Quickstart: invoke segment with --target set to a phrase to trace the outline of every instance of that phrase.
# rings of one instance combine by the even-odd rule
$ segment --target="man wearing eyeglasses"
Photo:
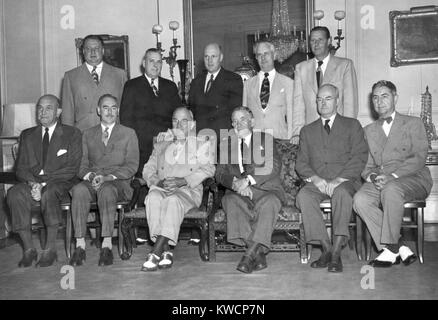
[[[159,138],[153,149],[152,154],[143,169],[143,178],[146,182],[150,190],[145,200],[145,207],[149,230],[150,238],[154,242],[154,246],[148,254],[142,267],[142,271],[155,271],[172,267],[173,263],[173,253],[169,247],[177,245],[180,227],[186,213],[191,209],[197,207],[201,204],[203,189],[202,182],[207,178],[214,176],[215,171],[214,160],[216,150],[214,130],[209,136],[196,137],[195,124],[192,112],[185,107],[179,107],[174,112],[172,118],[172,129]]]
[[[83,131],[100,123],[100,119],[96,111],[96,107],[100,96],[109,93],[116,97],[119,102],[122,95],[124,85],[127,79],[125,71],[121,69],[111,66],[103,61],[104,51],[104,44],[102,38],[97,35],[89,35],[84,38],[83,43],[82,51],[85,61],[82,65],[65,73],[62,88],[62,112],[61,116],[63,124],[71,125],[76,127]]]
[[[339,100],[339,93],[337,88],[330,84],[323,84],[318,91],[316,101],[320,118],[302,128],[300,135],[300,141],[296,164],[296,172],[307,182],[299,192],[296,199],[297,206],[302,212],[306,241],[307,243],[321,245],[322,253],[319,259],[311,263],[311,268],[328,268],[328,272],[342,272],[341,252],[349,237],[349,224],[352,212],[354,194],[361,186],[361,173],[365,166],[368,155],[368,148],[362,127],[358,120],[342,116],[337,111]],[[332,215],[333,243],[330,241],[320,208],[320,202],[326,199],[331,199]]]

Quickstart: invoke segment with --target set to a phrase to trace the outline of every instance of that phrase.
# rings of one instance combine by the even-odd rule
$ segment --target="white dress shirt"
[[[221,69],[220,67],[215,73],[212,73],[208,72],[206,76],[206,79],[204,87],[204,92],[205,92],[209,81],[211,77],[212,74],[213,76],[213,81],[215,80],[217,76]]]
[[[272,92],[272,86],[276,73],[276,72],[275,68],[268,72],[269,73],[268,78],[270,86],[270,92]],[[259,90],[259,94],[260,94],[263,81],[265,77],[264,74],[266,73],[263,71],[259,71],[258,75],[259,79],[259,85],[260,83]]]
[[[157,89],[158,92],[159,90],[159,81],[158,77],[154,79],[154,85]],[[146,72],[144,75],[146,78],[148,82],[151,86],[152,88],[151,82],[152,78],[151,78],[146,75]]]
[[[98,78],[100,82],[101,80],[101,75],[103,66],[103,62],[102,62],[96,66],[96,73],[98,74]],[[90,73],[91,74],[94,67],[95,66],[89,65],[91,64],[86,63],[86,65]]]
[[[329,61],[330,59],[330,54],[328,54],[327,57],[326,57],[321,61],[323,61],[323,65],[322,63],[321,68],[323,76],[323,78]],[[314,57],[315,63],[315,71],[318,67],[318,60],[315,58]]]
[[[239,147],[238,158],[240,172],[243,173],[244,171],[243,165],[242,154],[243,151],[240,150],[240,147],[242,139],[240,138],[238,138],[238,143]],[[249,149],[251,141],[252,134],[250,134],[244,138],[244,142]],[[256,182],[254,178],[250,175],[247,175],[248,178],[252,185],[256,184]]]

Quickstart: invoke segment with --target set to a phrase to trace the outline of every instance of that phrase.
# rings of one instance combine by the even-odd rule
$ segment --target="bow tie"
[[[389,124],[391,123],[393,119],[391,118],[393,117],[388,117],[379,119],[379,121],[380,119],[382,126],[385,121]]]

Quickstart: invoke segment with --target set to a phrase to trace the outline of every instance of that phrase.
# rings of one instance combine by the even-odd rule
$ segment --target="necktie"
[[[317,85],[318,87],[319,88],[322,82],[323,75],[322,72],[321,66],[323,63],[323,61],[318,61],[318,66],[316,72]]]
[[[96,70],[96,66],[94,66],[91,73],[93,80],[98,86],[99,83],[99,75],[98,75]]]
[[[105,129],[103,133],[102,140],[102,141],[104,144],[106,146],[108,142],[109,138],[109,128],[107,127],[105,127]]]
[[[326,130],[327,134],[330,134],[330,130],[331,130],[329,125],[330,119],[326,119],[325,121],[324,128]]]
[[[151,86],[153,90],[154,94],[154,95],[158,97],[158,90],[154,83],[154,79],[151,79]]]
[[[382,118],[380,119],[382,123],[382,125],[383,125],[385,121],[389,124],[392,122],[392,117],[385,117],[387,118]]]
[[[244,139],[240,139],[239,149],[241,157],[241,166],[242,164],[241,168],[242,172],[241,171],[242,175],[245,171],[244,164],[244,152],[243,147],[244,149],[243,143],[244,145]]]
[[[46,162],[48,149],[49,147],[49,134],[48,132],[49,130],[46,126],[44,136],[43,135],[42,147],[42,157],[43,163],[42,167],[44,168]]]
[[[211,76],[207,84],[205,91],[205,93],[208,93],[214,80],[214,77],[212,73]]]
[[[261,88],[260,97],[261,105],[264,110],[267,106],[269,100],[270,92],[270,87],[269,78],[268,80],[269,73],[265,73]]]

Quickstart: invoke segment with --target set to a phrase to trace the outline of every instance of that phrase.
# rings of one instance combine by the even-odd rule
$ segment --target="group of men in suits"
[[[330,33],[326,27],[315,27],[310,34],[310,47],[316,58],[297,64],[294,81],[280,74],[274,69],[275,47],[267,41],[256,42],[253,49],[261,71],[244,83],[238,75],[221,67],[223,52],[217,43],[208,44],[204,51],[205,71],[193,80],[189,94],[189,107],[182,107],[175,83],[161,77],[162,55],[158,49],[147,49],[142,61],[143,75],[128,81],[124,72],[103,62],[103,42],[98,36],[88,35],[83,42],[84,64],[65,73],[62,92],[62,124],[57,122],[60,104],[56,96],[46,95],[40,98],[37,105],[39,125],[22,132],[16,175],[23,183],[14,186],[8,194],[8,203],[11,207],[13,230],[19,233],[24,245],[24,254],[19,266],[29,266],[38,258],[30,234],[30,210],[34,201],[40,201],[48,236],[45,247],[38,262],[41,267],[51,265],[56,259],[55,239],[61,202],[71,194],[76,243],[76,249],[70,261],[71,265],[82,265],[85,259],[85,241],[86,223],[91,201],[97,201],[101,218],[103,243],[98,265],[110,265],[113,261],[111,238],[114,226],[116,201],[129,199],[132,194],[130,183],[133,176],[151,189],[144,202],[151,238],[155,243],[142,268],[145,272],[171,267],[174,259],[168,245],[176,245],[180,226],[186,211],[200,205],[203,179],[215,175],[216,179],[226,190],[221,204],[227,215],[228,241],[247,248],[236,269],[248,273],[266,268],[273,227],[285,198],[280,179],[281,162],[273,139],[285,139],[300,143],[296,170],[306,183],[297,196],[297,205],[302,211],[307,242],[321,244],[321,257],[310,265],[314,268],[327,268],[331,272],[342,272],[341,252],[349,236],[348,227],[353,207],[369,228],[378,248],[384,251],[371,263],[375,266],[390,266],[401,260],[408,265],[417,259],[399,237],[404,200],[427,197],[432,185],[429,171],[425,166],[427,143],[424,127],[419,119],[395,113],[397,90],[390,81],[380,81],[372,87],[373,104],[381,119],[364,129],[356,119],[358,109],[356,76],[351,60],[330,55]],[[331,199],[333,216],[333,239],[329,239],[319,208],[322,199]],[[219,142],[217,159],[229,159],[214,167],[211,155],[216,145],[216,138]],[[196,132],[211,128],[212,136],[196,138]],[[362,186],[361,175],[367,182]]]

